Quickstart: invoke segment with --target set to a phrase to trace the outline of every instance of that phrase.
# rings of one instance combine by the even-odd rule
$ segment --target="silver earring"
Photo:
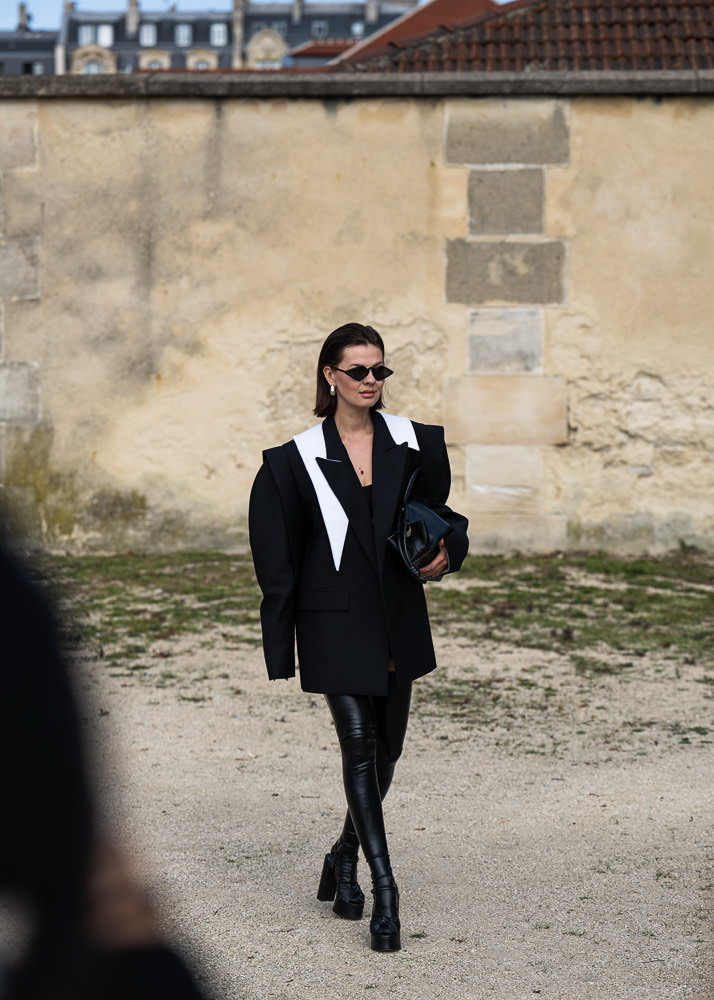
[[[330,395],[333,396],[335,395],[335,388],[334,384],[331,384],[330,387]]]

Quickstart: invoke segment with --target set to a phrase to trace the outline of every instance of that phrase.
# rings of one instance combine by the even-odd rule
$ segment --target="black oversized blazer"
[[[266,451],[250,497],[250,540],[258,582],[263,593],[261,616],[264,655],[270,679],[295,676],[295,634],[302,688],[308,692],[381,695],[387,692],[389,658],[393,659],[399,684],[404,684],[433,670],[436,665],[423,584],[409,575],[387,539],[393,531],[406,484],[415,467],[421,468],[413,493],[424,500],[455,527],[446,540],[451,572],[459,569],[468,549],[467,520],[445,506],[450,487],[450,470],[442,427],[412,423],[419,449],[396,443],[380,413],[372,410],[374,429],[372,462],[373,480],[373,519],[361,485],[331,417],[322,422],[327,457],[315,459],[349,520],[338,571],[315,490],[294,440]]]

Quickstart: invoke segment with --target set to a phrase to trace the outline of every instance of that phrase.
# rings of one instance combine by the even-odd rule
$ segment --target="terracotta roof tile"
[[[714,69],[714,0],[536,0],[518,0],[494,13],[487,13],[468,23],[447,27],[407,44],[405,39],[398,49],[360,58],[348,56],[349,68],[358,71],[406,72],[491,71],[610,71]]]
[[[418,38],[469,23],[483,14],[499,12],[502,8],[495,0],[429,0],[429,2],[415,7],[363,40],[354,44],[347,54],[345,61],[362,61],[365,57],[384,52],[393,47],[411,43]]]
[[[350,39],[327,38],[329,39],[312,39],[302,43],[291,50],[291,55],[300,57],[317,56],[325,58],[337,56],[353,47],[353,41]]]

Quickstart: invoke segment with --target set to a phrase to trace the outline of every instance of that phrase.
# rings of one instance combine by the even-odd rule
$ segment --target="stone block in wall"
[[[569,155],[569,130],[565,106],[559,101],[512,101],[473,102],[463,108],[455,109],[449,114],[446,133],[445,148],[447,162],[455,164],[501,164],[538,165],[567,163]]]
[[[470,310],[467,319],[468,371],[472,373],[537,373],[542,371],[543,361],[544,325],[542,309],[492,309]]]
[[[469,234],[477,235],[541,234],[544,227],[544,180],[543,169],[485,170],[473,170],[469,172],[468,189]]]
[[[470,511],[484,513],[532,513],[539,510],[543,471],[540,449],[535,446],[505,445],[467,445],[466,452],[465,493]]]
[[[0,422],[12,422],[35,423],[40,419],[41,411],[39,369],[37,363],[0,363]]]
[[[486,514],[470,511],[466,508],[464,512],[469,518],[469,529],[470,551],[474,554],[478,553],[518,551],[531,552],[545,552],[562,550],[567,547],[567,517],[559,514],[544,515],[534,514],[530,515]]]
[[[446,241],[446,297],[448,302],[468,304],[493,303],[533,304],[560,303],[564,301],[566,249],[561,240],[533,241],[470,241],[457,239]]]
[[[526,375],[495,375],[491,376],[469,375],[462,378],[448,377],[444,379],[442,396],[447,442],[457,444],[497,444],[528,445],[564,443],[567,439],[566,383],[563,378]]]
[[[43,223],[44,197],[42,178],[38,171],[17,171],[6,173],[0,182],[0,229],[5,237],[19,236],[40,231]]]
[[[0,172],[23,167],[35,166],[37,153],[36,122],[36,113],[34,105],[6,105],[0,118]]]
[[[38,248],[39,242],[37,237],[16,237],[7,239],[0,239],[0,297],[9,299],[18,298],[26,299],[37,297],[39,293],[38,278],[39,255]]]

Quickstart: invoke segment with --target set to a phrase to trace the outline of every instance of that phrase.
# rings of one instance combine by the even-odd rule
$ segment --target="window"
[[[78,45],[83,46],[93,44],[95,40],[95,25],[83,25],[85,24],[79,26],[78,31]]]
[[[162,62],[158,60],[151,60],[147,65],[147,69],[159,70],[163,68]]]
[[[364,36],[365,27],[364,22],[360,21],[355,21],[351,26],[351,35],[356,38],[360,38]]]
[[[103,72],[103,67],[101,63],[97,60],[93,60],[83,65],[81,72],[83,74],[99,74]]]
[[[189,24],[177,24],[175,28],[175,45],[185,47],[192,45],[192,26]]]
[[[114,41],[114,35],[113,26],[108,24],[98,25],[97,32],[97,44],[104,48],[111,48]]]
[[[45,73],[45,67],[43,62],[39,61],[36,61],[32,63],[31,71],[33,75],[41,75]]]
[[[195,62],[193,67],[194,69],[203,70],[210,69],[211,65],[206,59],[202,59]]]
[[[212,46],[219,47],[226,46],[228,42],[228,34],[227,25],[224,23],[212,23],[210,29],[210,42]]]
[[[139,42],[141,46],[152,47],[156,45],[157,37],[157,29],[155,24],[151,23],[144,23],[140,25],[139,38]]]
[[[311,33],[313,38],[320,39],[326,38],[328,34],[328,22],[323,20],[313,20],[311,27]]]

